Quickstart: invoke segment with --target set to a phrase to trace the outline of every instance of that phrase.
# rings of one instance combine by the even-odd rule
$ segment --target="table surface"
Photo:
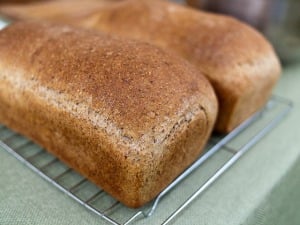
[[[300,88],[300,64],[293,64],[285,67],[280,81],[273,92],[294,102],[294,108],[287,118],[244,156],[208,190],[198,198],[175,220],[173,224],[207,224],[222,225],[229,224],[233,225],[244,224],[271,224],[275,225],[300,224],[300,216],[297,209],[300,209],[300,181],[299,177],[300,171]],[[53,224],[106,224],[104,221],[75,202],[50,184],[46,182],[0,147],[0,224]],[[154,214],[150,220],[146,219],[136,222],[140,224],[158,224],[162,217],[166,216],[161,208],[159,213]]]

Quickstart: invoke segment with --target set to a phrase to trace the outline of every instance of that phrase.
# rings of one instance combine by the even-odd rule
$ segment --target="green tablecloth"
[[[300,121],[300,64],[287,67],[279,83],[274,92],[279,95],[294,101],[294,108],[287,118],[260,142],[224,175],[173,222],[173,224],[231,225],[249,224],[300,225],[300,213],[298,213],[300,206]],[[78,204],[34,173],[5,151],[0,148],[0,224],[20,224],[24,225],[41,224],[59,225],[64,224],[106,224],[104,221]],[[158,224],[165,212],[163,208],[159,212],[154,214],[150,220],[141,220],[136,224]]]

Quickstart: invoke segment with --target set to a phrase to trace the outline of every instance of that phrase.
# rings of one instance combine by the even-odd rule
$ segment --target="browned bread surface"
[[[181,172],[199,156],[211,133],[217,115],[217,101],[213,90],[206,78],[187,62],[149,44],[115,38],[98,32],[76,29],[70,27],[31,22],[19,22],[8,27],[0,32],[0,122],[31,138],[97,184],[125,204],[132,207],[138,207],[152,199]]]
[[[79,16],[71,12],[62,22],[99,30],[129,38],[147,41],[174,52],[183,57],[198,67],[199,70],[209,78],[218,96],[220,107],[218,118],[215,129],[221,132],[229,132],[255,112],[262,108],[271,94],[272,89],[279,77],[280,71],[280,65],[277,57],[272,47],[265,38],[256,31],[248,26],[229,17],[202,12],[172,3],[158,0],[126,0],[115,3],[105,4],[105,0],[99,6],[88,10]],[[38,11],[38,7],[33,6],[30,11],[19,8],[24,18],[34,18],[33,14],[28,12]],[[56,15],[48,15],[48,19],[57,20]]]
[[[40,20],[40,19],[53,21],[58,22],[65,22],[71,18],[73,19],[79,17],[84,16],[94,11],[94,9],[105,4],[110,3],[117,0],[84,0],[86,1],[78,0],[50,0],[48,1],[40,1],[32,2],[28,4],[11,4],[7,3],[0,6],[0,15],[3,15],[15,20],[22,20],[35,19]]]
[[[20,4],[31,3],[39,1],[49,1],[47,0],[0,0],[0,4],[13,4],[17,3]]]

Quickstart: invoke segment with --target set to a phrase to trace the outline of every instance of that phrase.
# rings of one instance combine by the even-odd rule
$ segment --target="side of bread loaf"
[[[0,32],[0,122],[30,138],[41,145],[125,204],[131,207],[138,207],[152,199],[181,172],[199,156],[211,133],[217,115],[217,101],[213,90],[207,79],[188,63],[163,51],[159,48],[143,43],[114,38],[94,31],[78,30],[70,27],[30,22],[20,22],[10,26]]]

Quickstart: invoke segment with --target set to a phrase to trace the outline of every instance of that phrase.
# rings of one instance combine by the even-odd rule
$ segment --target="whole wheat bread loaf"
[[[185,61],[149,44],[112,37],[99,32],[77,29],[71,27],[32,22],[18,22],[0,31],[0,122],[32,139],[125,204],[131,207],[138,207],[152,199],[199,156],[211,133],[217,114],[217,100],[212,87],[205,77],[200,74],[198,70]]]

